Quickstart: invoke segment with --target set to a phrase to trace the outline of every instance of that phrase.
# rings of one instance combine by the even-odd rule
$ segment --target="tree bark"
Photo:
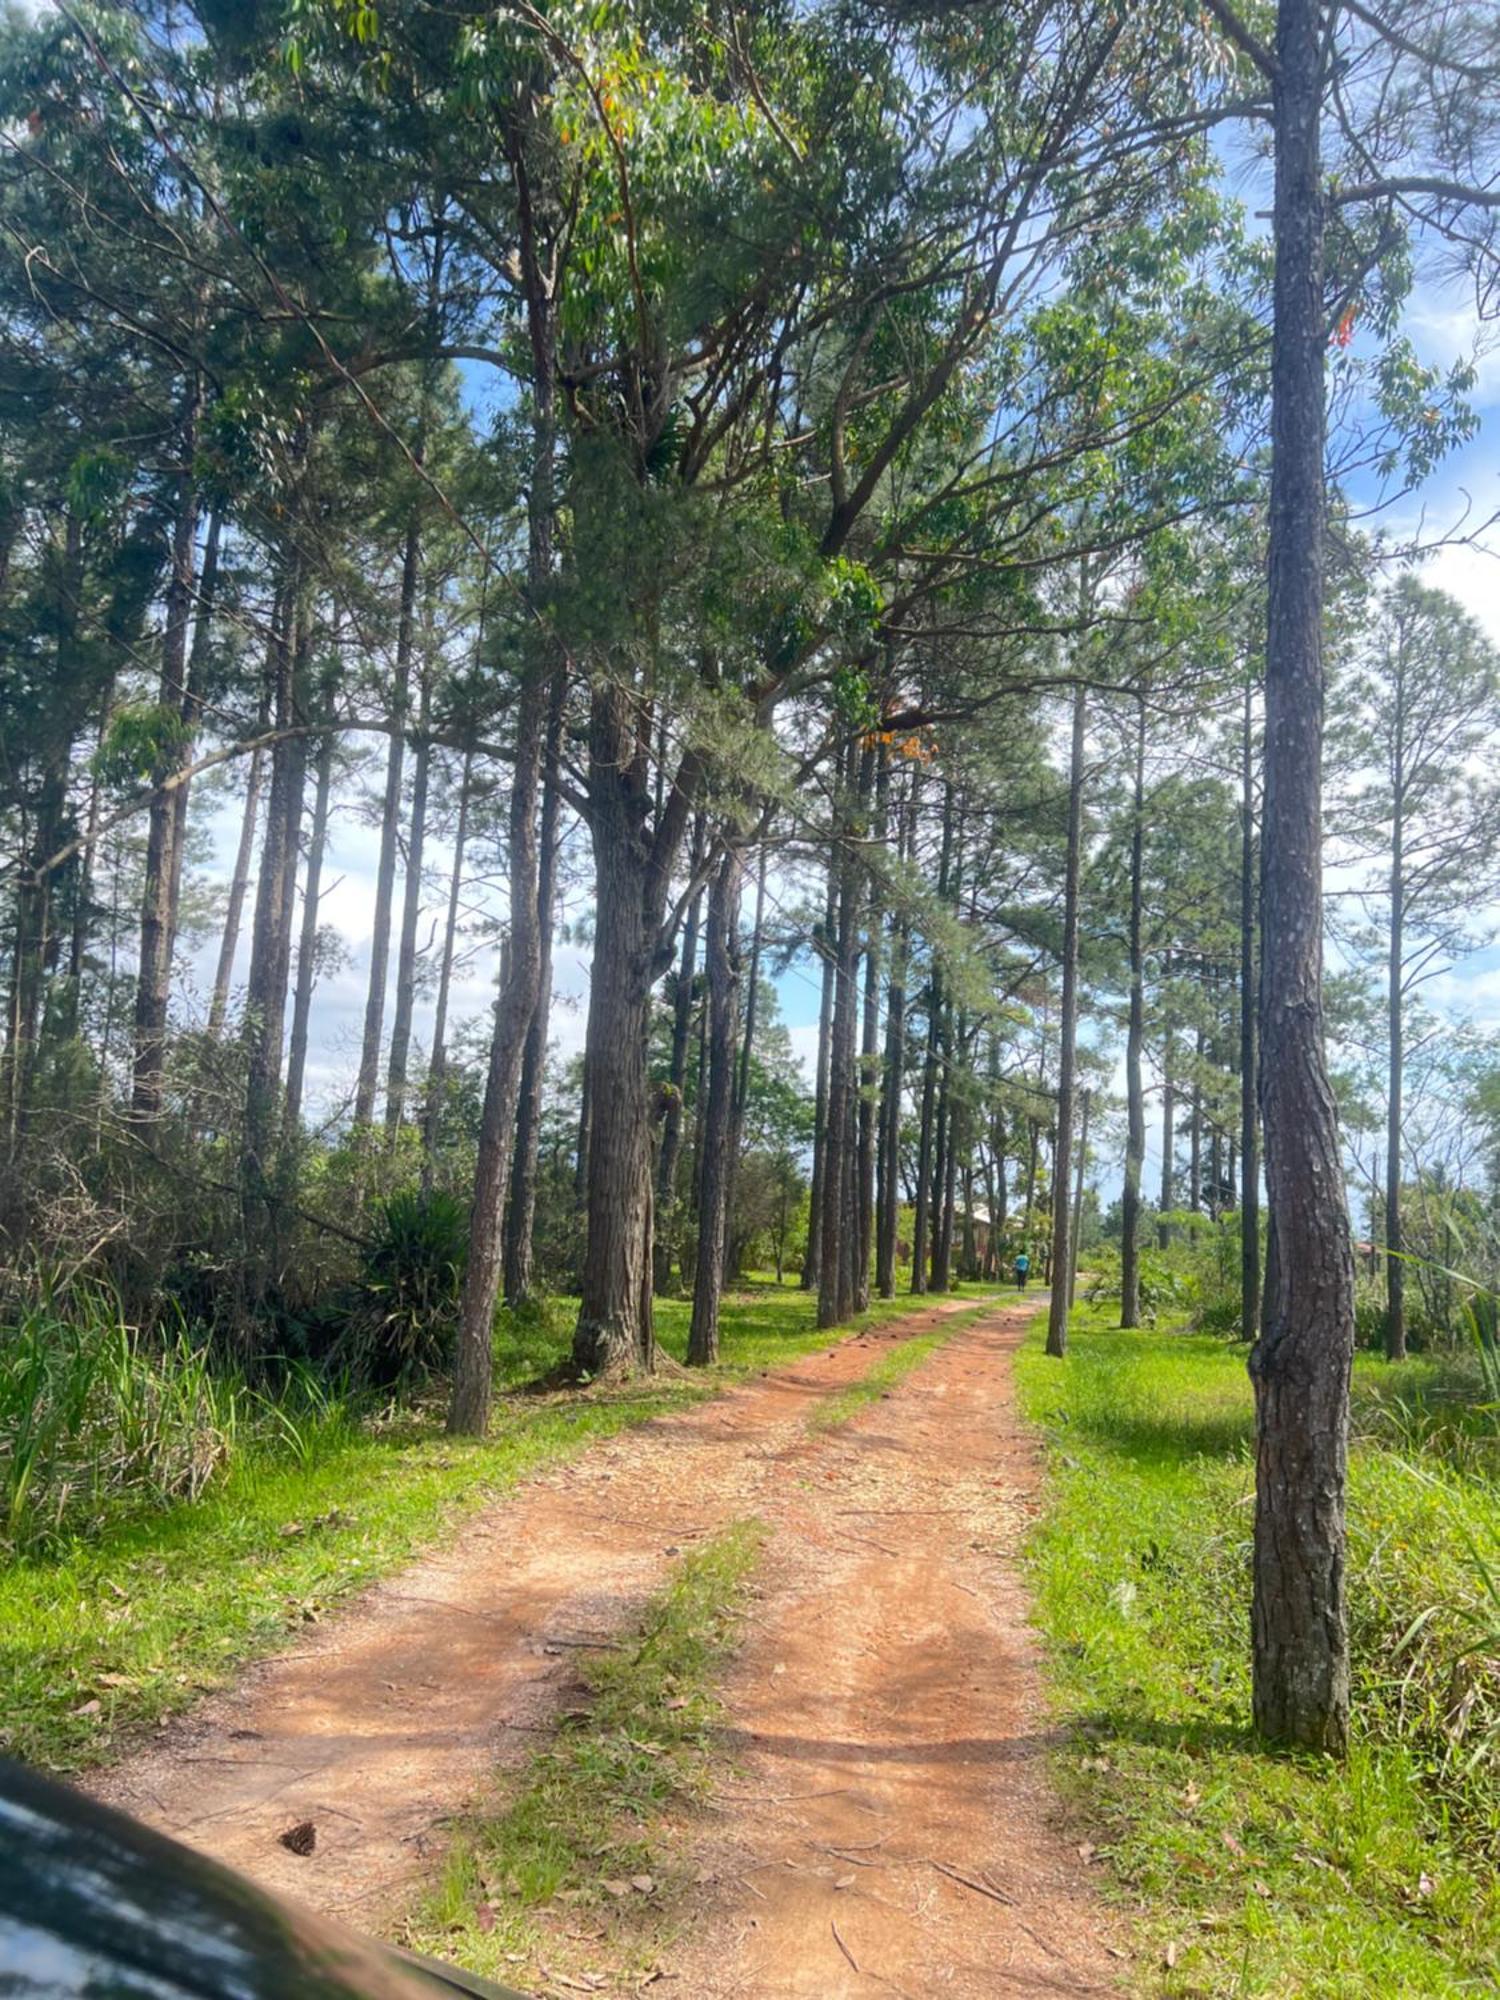
[[[302,1087],[308,1066],[308,1023],[312,1018],[312,990],[318,981],[318,903],[322,897],[322,859],[328,843],[328,802],[334,778],[334,733],[330,729],[318,746],[316,789],[312,795],[312,829],[308,835],[308,871],[302,883],[302,932],[296,950],[296,991],[292,997],[292,1037],[286,1053],[286,1101],[282,1115],[286,1140],[295,1141],[302,1118]]]
[[[880,1298],[895,1297],[900,1198],[900,1140],[905,1071],[907,976],[910,931],[904,911],[897,918],[892,935],[877,1156],[876,1283]],[[914,780],[899,811],[898,860],[907,862],[914,833],[916,791]]]
[[[160,1119],[163,1110],[167,1027],[176,924],[175,891],[181,875],[173,853],[179,806],[173,792],[157,792],[149,808],[135,1006],[131,1120],[145,1129]],[[159,698],[162,711],[185,725],[193,712],[186,674],[187,648],[196,563],[199,498],[192,467],[196,436],[198,392],[194,387],[179,443],[185,466],[178,476],[168,582],[164,601]],[[157,766],[155,782],[165,778],[189,754],[185,734],[174,740]]]
[[[651,1119],[648,1060],[652,991],[674,942],[664,922],[669,888],[699,789],[701,769],[692,751],[685,754],[653,829],[647,750],[634,689],[602,675],[591,696],[588,785],[596,887],[596,921],[585,1059],[591,1115],[587,1184],[588,1235],[573,1352],[576,1367],[591,1378],[654,1368]]]
[[[420,678],[417,745],[415,750],[401,926],[398,947],[394,1005],[387,1068],[385,1123],[388,1146],[394,1148],[406,1114],[410,1049],[415,1003],[418,928],[420,919],[432,748],[428,736],[431,696],[431,663],[424,660]]]
[[[825,1171],[828,1157],[828,1097],[834,987],[834,928],[836,912],[835,866],[830,858],[826,887],[824,920],[821,933],[822,967],[818,1046],[815,1075],[813,1160],[809,1207],[808,1241],[802,1276],[802,1289],[816,1289],[821,1269]]]
[[[724,1276],[738,1024],[739,957],[737,948],[742,860],[737,847],[728,847],[709,890],[706,961],[709,1017],[707,1098],[700,1175],[695,1278],[687,1355],[689,1365],[706,1366],[716,1363],[719,1352],[719,1315]]]
[[[192,641],[187,660],[182,715],[189,738],[183,749],[184,759],[191,755],[191,733],[196,730],[202,712],[217,603],[223,521],[222,509],[216,506],[210,514],[197,588]],[[181,888],[186,851],[189,806],[192,786],[182,782],[174,792],[174,823],[172,835],[172,874],[169,904],[171,930],[169,961],[175,948],[181,901]]]
[[[1080,1093],[1081,1113],[1070,1239],[1070,1257],[1068,1269],[1068,1303],[1070,1310],[1075,1301],[1079,1254],[1092,1091],[1084,1086]]]
[[[476,1158],[474,1192],[447,1427],[450,1434],[482,1436],[487,1428],[492,1388],[494,1316],[502,1269],[504,1214],[524,1047],[536,1005],[540,968],[540,945],[537,915],[537,808],[545,729],[546,679],[540,664],[524,680],[517,710],[516,747],[509,815],[510,930],[501,989],[495,1010]],[[550,503],[546,549],[550,570]]]
[[[316,981],[318,918],[330,803],[335,734],[331,729],[321,740],[317,754],[314,803],[303,892],[303,912],[298,951],[283,1117],[285,1141],[294,1142],[299,1135],[312,999]]]
[[[1261,1734],[1273,1741],[1343,1753],[1348,1735],[1349,1665],[1345,1586],[1345,1502],[1349,1381],[1353,1341],[1353,1275],[1334,1099],[1325,1068],[1322,1029],[1321,763],[1323,700],[1321,643],[1325,534],[1324,435],[1323,193],[1319,127],[1323,86],[1322,11],[1316,0],[1279,0],[1274,95],[1276,155],[1273,227],[1275,247],[1264,818],[1262,839],[1261,1100],[1269,1216],[1269,1250],[1261,1334],[1249,1361],[1257,1407],[1257,1465],[1252,1618],[1254,1719]]]
[[[879,878],[874,867],[868,869],[865,927],[863,1010],[861,1028],[857,1153],[858,1237],[855,1254],[854,1310],[861,1313],[869,1307],[876,1184],[876,1161],[880,1098],[880,1031],[879,1012],[883,915]],[[889,761],[884,748],[870,754],[875,761],[873,843],[883,847],[887,836],[889,815]]]
[[[393,728],[388,741],[367,999],[353,1116],[356,1128],[372,1124],[376,1102],[388,971],[405,749],[404,725],[407,715],[420,551],[419,518],[414,508],[407,523],[400,590],[396,661],[391,701],[393,718],[404,727]]]
[[[501,988],[494,1018],[476,1158],[475,1181],[447,1425],[450,1434],[482,1435],[487,1428],[492,1390],[494,1318],[503,1266],[505,1213],[523,1061],[540,991],[542,952],[539,894],[538,800],[546,751],[549,690],[560,667],[544,617],[554,569],[556,421],[555,310],[532,215],[524,136],[509,131],[511,163],[519,193],[519,254],[532,368],[532,465],[527,498],[527,600],[530,647],[517,706],[514,765],[508,818],[510,921]]]
[[[1081,682],[1075,689],[1073,701],[1065,872],[1060,1049],[1050,1269],[1051,1288],[1046,1352],[1057,1357],[1066,1353],[1071,1239],[1067,1169],[1072,1157],[1076,1063],[1079,903],[1082,838],[1082,798],[1085,748],[1086,690]]]
[[[242,1204],[246,1241],[246,1301],[252,1308],[260,1303],[273,1276],[276,1257],[275,1145],[281,1126],[278,1110],[296,878],[307,756],[306,737],[292,735],[274,744],[246,1000],[247,1067],[242,1172]],[[308,612],[299,581],[284,591],[281,625],[272,637],[275,726],[289,730],[304,711]]]
[[[738,1055],[727,1157],[728,1179],[725,1198],[726,1218],[734,1218],[737,1178],[744,1151],[744,1133],[749,1099],[758,1020],[758,992],[763,944],[768,850],[763,841],[759,852],[756,898],[748,965],[744,985],[743,1028]],[[726,1265],[730,1276],[737,1275],[733,1263]]]
[[[899,1153],[905,1061],[907,928],[904,918],[897,923],[893,937],[888,988],[877,1167],[876,1285],[882,1299],[895,1297],[900,1194]]]
[[[1121,1329],[1137,1328],[1140,1320],[1140,1232],[1141,1186],[1145,1153],[1145,1110],[1142,1066],[1144,1042],[1144,962],[1142,936],[1144,820],[1144,780],[1147,716],[1145,699],[1139,699],[1134,764],[1128,933],[1129,985],[1126,1060],[1127,1139],[1122,1196]]]
[[[549,698],[542,795],[538,889],[538,922],[541,959],[537,1000],[524,1053],[506,1230],[504,1295],[510,1306],[520,1306],[531,1298],[534,1287],[534,1238],[540,1136],[552,993],[554,921],[561,808],[560,761],[567,682],[565,669],[554,672]]]
[[[673,993],[673,1020],[668,1069],[668,1088],[657,1165],[656,1205],[657,1227],[653,1251],[653,1286],[659,1296],[668,1291],[680,1224],[678,1179],[685,1123],[685,1094],[703,895],[694,894],[685,917],[680,957]],[[693,872],[702,864],[706,826],[699,814],[691,847]]]
[[[1162,1081],[1162,1149],[1159,1198],[1158,1247],[1165,1250],[1171,1239],[1171,1224],[1165,1219],[1175,1203],[1175,1101],[1176,1097],[1174,1068],[1175,1048],[1175,1026],[1169,1014],[1163,1024]],[[1170,975],[1170,958],[1164,962],[1164,974]]]
[[[929,1291],[943,1293],[951,1289],[951,1201],[953,1185],[953,1082],[954,1070],[951,1002],[945,1000],[940,1018],[942,1027],[934,1149]]]
[[[451,873],[435,1003],[431,1050],[423,1116],[423,1187],[430,1189],[432,1185],[440,1132],[447,1063],[446,1036],[471,801],[473,752],[464,752]]]
[[[250,756],[238,846],[231,879],[207,1025],[208,1035],[214,1040],[221,1034],[227,1012],[243,914],[253,858],[265,763],[264,751],[258,747]],[[266,712],[263,705],[261,727],[265,726]]]
[[[1396,780],[1393,793],[1388,952],[1388,1078],[1385,1210],[1385,1257],[1387,1304],[1384,1345],[1388,1361],[1404,1361],[1407,1351],[1402,1200],[1404,1097],[1404,994],[1405,843],[1404,644],[1398,649],[1394,715]]]
[[[857,1082],[856,1059],[857,990],[857,878],[850,837],[838,844],[836,868],[838,886],[834,946],[834,994],[830,1050],[817,1325],[822,1329],[837,1326],[849,1317],[853,1301],[855,1235]],[[844,831],[853,834],[848,796],[853,777],[852,767],[845,772]]]
[[[926,1041],[919,1112],[910,1288],[912,1295],[925,1295],[929,1287],[929,1242],[940,1049],[942,998],[940,971],[935,958],[928,973]]]

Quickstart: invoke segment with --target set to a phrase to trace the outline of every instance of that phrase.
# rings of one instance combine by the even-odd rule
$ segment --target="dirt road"
[[[467,1521],[458,1544],[411,1567],[157,1736],[149,1747],[94,1781],[96,1793],[283,1891],[375,1930],[393,1918],[433,1867],[447,1822],[500,1766],[522,1762],[576,1690],[577,1656],[621,1633],[684,1545],[750,1514],[770,1528],[756,1617],[727,1694],[739,1774],[695,1837],[702,1900],[665,1965],[677,1995],[855,1996],[884,1991],[996,1996],[1105,1991],[1114,1973],[1076,1839],[1062,1832],[1048,1781],[1036,1662],[1014,1556],[1038,1474],[1033,1448],[1014,1418],[1008,1358],[1034,1305],[999,1307],[960,1331],[897,1388],[831,1433],[807,1423],[822,1399],[865,1374],[883,1349],[966,1309],[963,1301],[927,1309],[604,1444]],[[311,1854],[291,1853],[279,1836],[306,1821],[317,1830]]]
[[[1046,1769],[1047,1737],[1033,1637],[1014,1560],[1038,1480],[1035,1447],[1014,1413],[1009,1361],[1030,1314],[1011,1307],[958,1334],[902,1386],[800,1463],[793,1488],[774,1509],[766,1591],[727,1691],[744,1777],[721,1799],[718,1832],[705,1839],[698,1866],[717,1880],[692,1942],[668,1962],[686,1995],[838,2000],[892,1993],[972,1999],[1109,1992],[1119,1972],[1076,1835],[1065,1833]]]

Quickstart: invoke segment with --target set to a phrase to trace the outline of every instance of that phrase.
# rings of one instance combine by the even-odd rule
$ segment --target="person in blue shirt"
[[[1023,1248],[1016,1256],[1014,1262],[1014,1274],[1018,1291],[1025,1291],[1029,1269],[1029,1253]]]

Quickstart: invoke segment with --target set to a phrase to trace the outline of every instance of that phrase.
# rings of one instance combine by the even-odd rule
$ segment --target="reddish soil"
[[[1012,1306],[961,1332],[902,1385],[807,1457],[773,1509],[766,1587],[726,1693],[741,1775],[720,1797],[721,1818],[696,1859],[714,1892],[668,1968],[682,1979],[671,1991],[707,2000],[943,1994],[961,2000],[1110,1992],[1122,1968],[1088,1878],[1088,1845],[1064,1829],[1045,1763],[1049,1746],[1035,1647],[1015,1557],[1040,1476],[1035,1445],[1016,1417],[1009,1362],[1031,1313]]]
[[[91,1780],[94,1794],[281,1891],[373,1930],[402,1910],[442,1844],[445,1822],[472,1800],[495,1768],[521,1761],[576,1690],[577,1651],[611,1642],[658,1586],[680,1547],[736,1518],[764,1511],[784,1454],[797,1448],[812,1404],[867,1372],[881,1348],[934,1326],[973,1302],[951,1302],[889,1324],[602,1444],[467,1519],[454,1545],[433,1552],[308,1632],[297,1648],[251,1667],[235,1685],[158,1731],[147,1747]],[[308,1821],[315,1827],[314,1851],[303,1857],[281,1846],[280,1835]]]
[[[376,1587],[290,1653],[265,1662],[94,1783],[98,1794],[277,1888],[372,1930],[392,1921],[432,1870],[447,1824],[502,1766],[521,1762],[577,1690],[577,1653],[618,1636],[686,1543],[753,1513],[771,1529],[748,1635],[725,1692],[736,1764],[714,1812],[687,1830],[700,1901],[658,1970],[680,2000],[939,1993],[961,2000],[1106,1992],[1118,1973],[1078,1839],[1064,1831],[1048,1780],[1038,1667],[1014,1553],[1039,1479],[1035,1448],[1015,1416],[1009,1359],[1036,1301],[996,1309],[960,1332],[896,1389],[832,1433],[808,1429],[808,1412],[826,1395],[865,1374],[882,1348],[939,1324],[966,1302],[931,1308],[597,1447],[467,1521],[457,1544]],[[289,1852],[279,1836],[307,1821],[317,1830],[311,1854]]]

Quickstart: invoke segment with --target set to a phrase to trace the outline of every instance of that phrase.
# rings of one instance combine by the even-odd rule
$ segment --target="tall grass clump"
[[[39,1557],[98,1530],[106,1521],[198,1499],[246,1446],[302,1463],[348,1429],[343,1401],[309,1369],[290,1369],[276,1390],[250,1389],[180,1323],[149,1331],[130,1325],[116,1296],[103,1285],[75,1282],[59,1289],[41,1277],[11,1302],[0,1328],[0,1551],[13,1557]]]

